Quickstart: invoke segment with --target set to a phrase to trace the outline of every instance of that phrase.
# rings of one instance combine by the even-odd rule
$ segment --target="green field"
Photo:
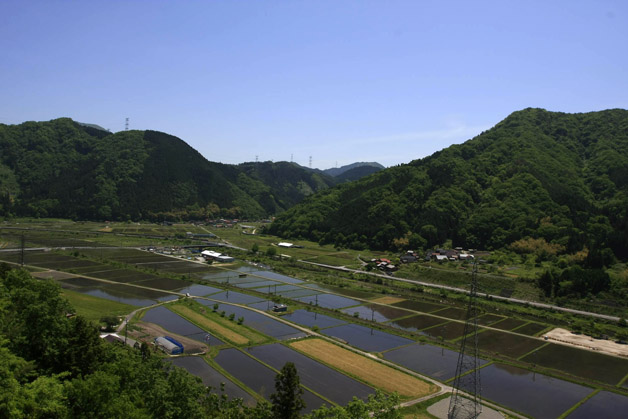
[[[138,308],[133,306],[109,300],[96,297],[65,289],[62,289],[62,293],[69,301],[79,315],[86,317],[89,321],[99,322],[102,317],[107,315],[120,316],[128,314]]]

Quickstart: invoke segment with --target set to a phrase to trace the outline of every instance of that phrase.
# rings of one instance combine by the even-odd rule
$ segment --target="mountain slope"
[[[582,114],[565,114],[536,109],[527,109],[512,114],[494,127],[461,145],[455,145],[420,160],[379,172],[350,184],[342,185],[315,195],[278,217],[269,232],[288,237],[301,237],[355,247],[368,246],[381,248],[433,246],[451,239],[456,247],[500,248],[526,237],[540,238],[569,250],[578,250],[586,246],[611,248],[617,256],[628,258],[628,111],[618,109]]]
[[[343,166],[339,168],[332,168],[322,171],[326,174],[334,177],[338,177],[342,175],[346,172],[350,171],[357,168],[370,168],[368,169],[364,169],[363,173],[370,171],[370,174],[385,168],[377,162],[357,162],[347,165]]]
[[[334,182],[322,180],[312,181],[313,175],[297,168],[288,174],[276,173],[275,185],[259,185],[260,180],[244,169],[236,166],[210,162],[184,142],[176,137],[154,131],[122,131],[114,134],[77,123],[67,118],[45,122],[28,122],[15,126],[0,125],[0,215],[48,216],[83,219],[156,219],[181,217],[196,218],[223,216],[265,217],[288,208],[312,192],[328,187]],[[309,185],[309,189],[302,186],[303,181]]]

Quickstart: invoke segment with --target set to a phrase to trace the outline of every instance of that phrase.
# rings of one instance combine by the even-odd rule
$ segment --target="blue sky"
[[[462,143],[497,123],[512,112],[531,106],[565,112],[585,112],[613,108],[628,108],[628,1],[613,1],[393,1],[27,1],[2,0],[0,8],[0,123],[9,124],[66,117],[100,125],[115,132],[123,130],[126,116],[132,129],[155,129],[180,137],[210,160],[233,164],[253,160],[294,161],[322,169],[359,161],[377,161],[388,167],[423,157],[454,143]]]

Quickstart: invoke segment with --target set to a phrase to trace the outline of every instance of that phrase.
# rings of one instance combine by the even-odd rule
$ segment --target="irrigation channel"
[[[254,266],[222,268],[129,248],[82,249],[86,259],[52,252],[29,251],[28,266],[49,269],[36,275],[55,279],[66,289],[138,307],[142,322],[153,324],[172,334],[211,348],[211,356],[194,355],[172,358],[168,360],[200,377],[207,386],[219,387],[222,382],[228,395],[243,398],[248,405],[268,396],[274,391],[274,376],[286,361],[294,361],[300,375],[308,412],[324,404],[346,404],[354,396],[365,398],[374,392],[374,383],[357,372],[338,367],[311,349],[328,345],[372,361],[405,372],[404,376],[423,377],[425,386],[433,385],[432,394],[405,398],[407,404],[447,392],[456,372],[457,351],[429,342],[440,341],[454,349],[463,332],[464,310],[436,302],[417,301],[336,289],[286,276]],[[493,314],[486,314],[477,319],[480,325],[479,346],[489,356],[481,362],[482,396],[489,405],[515,416],[584,418],[589,417],[623,417],[628,408],[628,360],[546,341],[539,337],[550,325]],[[243,318],[243,324],[257,335],[240,345],[224,340],[176,308],[187,295],[202,306],[206,312],[224,312],[223,317]],[[284,315],[271,314],[269,310],[278,295],[298,305]],[[197,282],[160,276],[150,270],[194,278]],[[19,256],[16,252],[1,252],[0,259],[15,263]],[[104,259],[120,263],[115,265],[103,263]]]

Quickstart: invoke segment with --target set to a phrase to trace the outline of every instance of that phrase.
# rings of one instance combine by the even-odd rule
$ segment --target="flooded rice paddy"
[[[379,352],[415,342],[409,339],[356,324],[347,324],[324,329],[321,333],[333,337],[338,338],[358,348],[368,352]]]
[[[415,343],[404,347],[384,352],[383,355],[385,359],[394,362],[411,370],[431,377],[443,381],[447,381],[455,376],[457,363],[459,354],[455,351],[432,345],[419,343]],[[481,363],[484,364],[488,361],[482,360]]]
[[[300,353],[281,344],[272,344],[248,348],[249,353],[275,369],[280,370],[286,362],[293,362],[299,374],[300,383],[333,402],[344,405],[351,401],[354,396],[365,400],[368,395],[374,393],[374,389],[353,379]]]
[[[422,330],[418,333],[425,335],[435,338],[445,340],[454,340],[464,335],[465,324],[457,322],[450,322],[442,324]]]
[[[500,364],[493,364],[481,369],[482,397],[536,418],[557,418],[594,390],[591,388],[525,370],[517,367]]]
[[[264,298],[250,295],[228,290],[226,291],[211,295],[211,299],[239,304],[248,304],[258,302],[265,300]],[[197,300],[206,305],[212,305],[215,303],[204,300]]]
[[[274,381],[276,372],[235,348],[221,350],[215,359],[216,363],[234,377],[258,394],[268,400],[274,391],[275,387]],[[318,408],[324,404],[329,404],[319,397],[304,389],[303,398],[307,406],[302,413],[307,413]]]
[[[212,335],[209,331],[204,330],[163,306],[159,306],[154,308],[147,310],[142,319],[144,321],[156,324],[173,333],[196,340],[200,342],[207,343],[211,345],[219,345],[225,343]],[[207,340],[207,335],[210,335],[209,340]]]
[[[427,315],[421,314],[393,321],[389,323],[392,326],[401,329],[413,332],[417,332],[424,329],[447,322],[447,320],[440,318]]]
[[[332,309],[338,309],[351,306],[359,305],[361,302],[356,300],[341,296],[332,294],[317,294],[313,296],[297,297],[299,298],[293,298],[306,304]]]
[[[618,384],[628,372],[628,359],[615,357],[603,354],[558,344],[551,343],[523,358],[524,361],[567,372],[574,375],[607,383],[613,385]]]
[[[526,335],[534,336],[545,330],[550,326],[538,323],[531,322],[527,324],[517,328],[513,330],[514,332]]]
[[[410,315],[413,312],[393,307],[377,304],[368,304],[368,305],[349,308],[340,310],[346,314],[353,315],[358,312],[358,317],[368,320],[379,322],[385,322],[394,319]]]
[[[626,417],[628,410],[628,397],[605,391],[600,391],[566,417],[569,419],[588,419],[593,418],[616,419],[623,419]]]
[[[220,304],[217,311],[225,311],[226,315],[234,314],[236,318],[243,317],[245,325],[255,329],[262,333],[280,340],[284,340],[301,337],[305,337],[307,334],[291,326],[276,320],[266,315],[241,307],[224,304]],[[212,307],[214,303],[209,301],[198,300],[201,304]]]
[[[186,356],[166,359],[174,365],[185,369],[192,374],[200,378],[205,386],[212,387],[213,392],[220,394],[221,385],[224,385],[224,393],[231,398],[242,398],[244,405],[250,406],[254,406],[257,402],[255,398],[234,383],[228,378],[210,366],[202,357],[194,356]]]
[[[441,305],[433,303],[420,301],[405,300],[400,302],[393,304],[395,306],[411,310],[425,313],[429,313],[439,309],[442,309],[446,307],[445,305]]]
[[[507,318],[503,320],[490,325],[492,326],[491,327],[503,330],[507,330],[509,331],[518,327],[521,326],[526,323],[526,321],[518,319],[512,318]]]
[[[436,311],[432,311],[431,314],[456,320],[464,320],[466,317],[466,310],[464,309],[454,307],[450,307],[445,309]]]
[[[538,339],[528,338],[494,330],[486,330],[478,334],[478,346],[481,350],[507,356],[516,359],[547,343]]]
[[[316,326],[321,329],[348,323],[346,321],[311,311],[301,309],[295,311],[292,313],[282,316],[282,318],[300,325],[311,328]]]

